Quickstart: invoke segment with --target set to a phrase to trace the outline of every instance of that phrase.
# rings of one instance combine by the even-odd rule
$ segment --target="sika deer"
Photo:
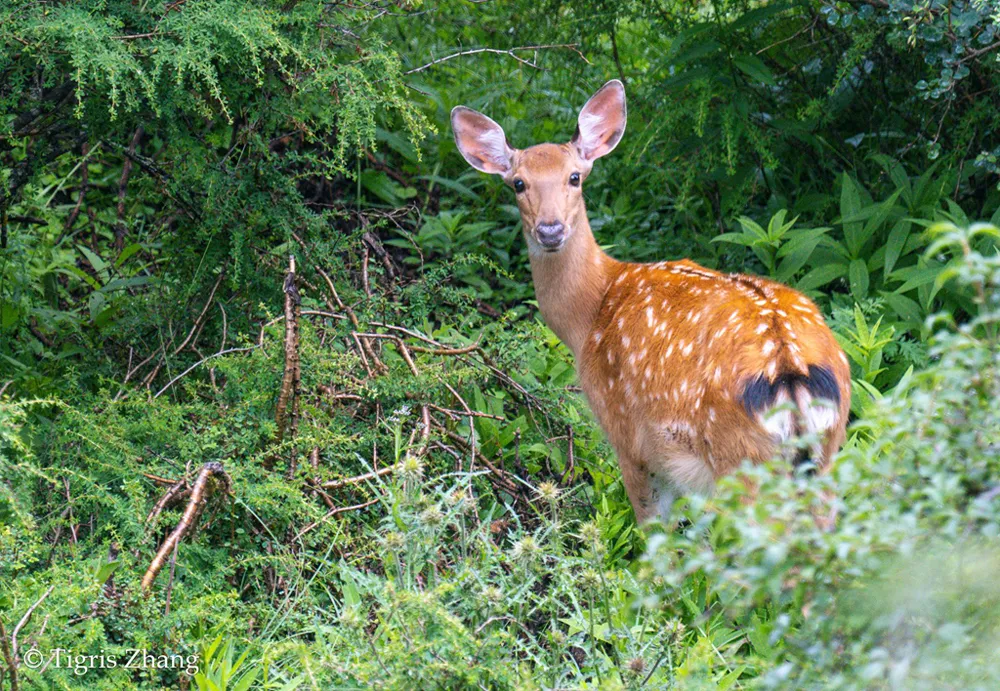
[[[628,495],[640,523],[658,511],[665,519],[678,491],[709,492],[719,477],[733,471],[746,458],[758,463],[773,457],[784,441],[807,432],[819,441],[797,454],[796,463],[811,457],[823,469],[844,440],[851,395],[848,361],[816,306],[804,295],[781,284],[753,276],[719,273],[686,260],[645,264],[618,261],[605,254],[594,241],[580,188],[596,159],[614,150],[627,125],[624,86],[614,79],[597,91],[581,110],[575,135],[567,144],[542,143],[520,151],[511,147],[501,127],[487,116],[459,105],[450,114],[458,148],[471,167],[500,176],[516,192],[539,307],[544,320],[575,355],[580,383],[597,418],[616,451]]]

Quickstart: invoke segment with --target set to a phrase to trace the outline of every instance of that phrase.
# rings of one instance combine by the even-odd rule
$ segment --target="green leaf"
[[[754,81],[763,83],[770,86],[775,86],[777,82],[772,72],[765,64],[765,63],[754,55],[740,55],[733,58],[733,64],[741,71]]]
[[[869,286],[869,276],[866,263],[863,259],[855,259],[850,263],[849,270],[849,277],[850,287],[855,300],[860,301],[867,297]]]
[[[861,198],[858,184],[846,172],[843,177],[840,209],[846,245],[851,257],[856,257],[864,242],[863,232],[864,228],[860,221],[847,221],[862,209]]]
[[[843,277],[847,272],[849,266],[845,263],[835,263],[817,267],[809,272],[799,280],[796,286],[800,291],[806,291],[818,288],[826,285],[834,280]]]
[[[83,245],[78,245],[77,248],[86,258],[95,271],[99,273],[103,271],[107,268],[108,264],[91,250]]]
[[[895,223],[887,239],[885,247],[885,255],[884,272],[885,276],[891,275],[896,263],[901,255],[907,239],[910,235],[911,223],[905,219],[901,219]]]

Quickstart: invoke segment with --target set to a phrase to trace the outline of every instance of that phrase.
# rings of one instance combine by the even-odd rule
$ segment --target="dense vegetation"
[[[254,0],[9,0],[0,17],[0,688],[963,688],[999,687],[1000,415],[1000,230],[1000,13],[989,0],[713,0],[477,2]],[[460,102],[492,115],[517,146],[570,137],[577,109],[594,89],[613,76],[626,82],[630,120],[623,144],[596,167],[585,189],[593,228],[613,256],[637,261],[687,257],[709,266],[773,276],[815,297],[853,364],[855,421],[848,444],[828,476],[793,475],[783,464],[748,470],[758,488],[751,503],[740,481],[678,506],[676,523],[644,533],[636,527],[609,448],[576,389],[571,356],[537,318],[518,218],[509,189],[467,168],[451,140],[447,113]],[[118,668],[34,663],[28,652],[120,655]],[[134,647],[162,655],[199,655],[198,669],[123,666]],[[815,519],[835,496],[836,527]]]

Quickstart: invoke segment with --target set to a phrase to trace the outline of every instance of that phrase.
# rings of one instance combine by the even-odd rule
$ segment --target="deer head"
[[[575,233],[585,229],[589,233],[582,193],[582,185],[597,158],[611,152],[622,138],[626,124],[626,105],[623,83],[613,79],[599,89],[587,102],[579,113],[576,132],[570,142],[563,144],[542,143],[522,150],[511,146],[502,128],[492,118],[460,105],[452,110],[451,119],[455,140],[461,154],[472,167],[482,172],[500,175],[515,193],[530,254],[557,253],[571,241]]]

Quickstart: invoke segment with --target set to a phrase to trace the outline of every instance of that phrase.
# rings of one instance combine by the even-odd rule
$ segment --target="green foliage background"
[[[998,521],[998,291],[1000,11],[986,0],[539,2],[10,1],[0,7],[0,615],[9,636],[34,603],[41,602],[18,634],[20,685],[44,688],[941,688],[996,688]],[[515,146],[568,139],[585,98],[612,76],[624,79],[629,101],[629,129],[620,147],[597,166],[584,191],[597,238],[617,257],[637,261],[687,257],[714,268],[772,276],[814,296],[853,363],[855,425],[832,474],[793,477],[780,465],[756,470],[759,495],[748,505],[737,482],[680,507],[676,524],[649,535],[637,530],[610,451],[575,388],[570,354],[538,320],[516,208],[506,188],[466,167],[450,138],[448,112],[463,103],[496,118]],[[189,480],[210,461],[221,461],[232,480],[232,495],[217,491],[145,598],[139,580],[186,505],[178,502],[146,520],[168,481]],[[284,366],[283,284],[290,254],[296,255],[301,303],[301,394],[295,432],[279,436],[275,416]],[[162,654],[200,654],[198,675],[178,669],[30,669],[22,658],[28,649],[117,654],[142,646]],[[813,519],[837,496],[838,525],[824,532]],[[338,487],[336,481],[392,466],[396,470]],[[0,688],[13,681],[5,658]]]

